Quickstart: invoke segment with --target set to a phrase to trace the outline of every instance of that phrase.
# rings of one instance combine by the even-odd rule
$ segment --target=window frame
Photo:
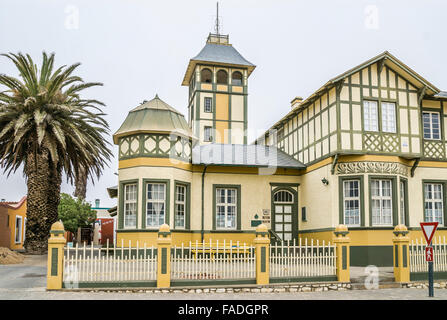
[[[422,216],[423,221],[426,221],[425,208],[425,184],[441,184],[442,186],[442,193],[441,193],[443,198],[442,200],[443,210],[442,215],[443,223],[438,225],[441,227],[445,226],[446,222],[447,214],[447,210],[446,206],[447,202],[447,192],[446,188],[447,184],[447,180],[441,180],[423,179],[422,182],[422,206],[423,218]]]
[[[213,137],[212,133],[213,133],[212,131],[213,127],[211,126],[204,126],[204,130],[203,141],[206,142],[213,142]],[[210,130],[210,134],[208,140],[206,136],[207,129],[208,129]]]
[[[211,97],[204,97],[204,112],[207,113],[213,113],[213,98]],[[209,106],[210,110],[208,112],[207,109],[207,101],[210,101],[210,105]]]
[[[408,180],[402,177],[399,177],[399,224],[402,224],[401,221],[402,212],[401,203],[402,200],[400,191],[401,191],[402,184],[403,182],[404,192],[404,197],[403,202],[405,211],[404,212],[404,217],[405,221],[404,225],[408,227],[410,225],[409,222],[409,210],[408,189]]]
[[[212,84],[213,82],[213,71],[210,69],[206,67],[202,67],[204,68],[201,68],[200,73],[200,83],[207,83]],[[208,82],[203,81],[203,72],[205,71],[208,70],[210,72],[211,76],[210,80],[212,81]]]
[[[15,218],[15,224],[14,243],[17,244],[21,244],[22,242],[23,223],[23,217],[19,215],[16,215]],[[17,226],[17,221],[20,220],[20,224],[18,228]],[[17,235],[19,235],[19,240],[17,240]],[[18,230],[19,232],[19,233],[17,232]]]
[[[399,220],[398,200],[397,191],[397,176],[375,175],[368,175],[368,184],[369,214],[369,227],[375,227],[379,228],[384,227],[392,227],[397,225]],[[392,191],[391,189],[392,212],[391,216],[392,220],[391,224],[387,225],[381,224],[372,224],[372,191],[371,184],[372,180],[391,180],[391,185]]]
[[[119,229],[132,229],[132,227],[125,227],[125,214],[124,210],[125,206],[125,185],[134,184],[136,184],[136,190],[137,194],[136,199],[136,223],[134,229],[138,229],[138,213],[139,191],[139,181],[138,179],[134,179],[132,180],[124,180],[119,182],[119,206],[118,225]]]
[[[164,223],[170,225],[170,186],[170,179],[143,179],[142,184],[143,182],[142,207],[142,229],[147,229],[152,230],[157,229],[161,226],[147,226],[147,205],[148,201],[147,196],[147,184],[165,184],[165,201],[164,199],[165,207],[165,212]]]
[[[213,184],[213,219],[212,226],[214,231],[220,231],[218,232],[226,231],[230,231],[241,230],[241,185],[225,184]],[[217,202],[216,193],[217,189],[236,189],[236,223],[235,228],[221,227],[217,228]]]
[[[380,124],[379,117],[379,102],[378,100],[368,99],[364,99],[362,102],[362,119],[363,131],[368,132],[380,132],[380,131],[379,122]],[[368,118],[369,120],[368,129],[366,128],[365,115],[365,104],[366,102],[371,103],[375,103],[376,111],[376,130],[372,130],[370,127],[370,123],[371,121],[369,116]],[[370,117],[371,113],[370,109],[368,109],[368,110],[368,114]]]
[[[359,210],[360,218],[360,225],[350,225],[348,226],[354,228],[359,227],[365,227],[365,213],[364,206],[365,202],[364,195],[365,190],[364,189],[364,175],[348,175],[346,176],[340,176],[339,179],[339,223],[344,225],[344,182],[350,180],[359,180],[360,194],[360,212]]]
[[[229,78],[228,71],[227,71],[223,69],[218,69],[216,72],[216,84],[219,85],[228,85],[229,83]],[[219,82],[219,73],[222,73],[220,72],[224,72],[226,76],[226,81],[224,82]]]
[[[437,110],[431,110],[423,109],[422,112],[422,126],[423,140],[437,141],[441,141],[442,139],[442,123],[441,119],[443,118],[441,112]],[[425,136],[424,127],[424,114],[426,113],[430,114],[430,138],[426,138]],[[439,133],[439,138],[433,138],[433,129],[432,114],[437,114],[438,116],[438,122],[439,130],[438,135]]]
[[[190,188],[191,184],[188,182],[178,180],[174,180],[174,229],[187,230],[191,229],[190,228]],[[185,187],[185,222],[184,227],[180,227],[176,226],[176,216],[177,208],[176,210],[177,198],[177,186],[181,186]]]
[[[397,110],[396,103],[391,101],[381,101],[380,104],[380,110],[381,126],[380,131],[384,133],[397,133]],[[394,131],[386,131],[384,128],[384,110],[383,105],[385,104],[389,104],[393,105],[394,115]],[[386,126],[388,130],[388,123]]]
[[[240,71],[236,70],[231,73],[231,85],[234,86],[243,86],[243,73]],[[238,80],[240,79],[235,79],[233,78],[234,74],[235,74],[238,73],[241,75],[240,84],[236,84],[235,85],[234,80]]]

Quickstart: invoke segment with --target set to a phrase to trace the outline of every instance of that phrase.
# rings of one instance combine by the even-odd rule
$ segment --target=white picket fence
[[[214,241],[210,240],[201,242],[190,242],[189,245],[173,246],[171,252],[171,280],[200,280],[204,279],[208,280],[229,279],[235,280],[244,279],[255,279],[256,275],[255,247],[242,243],[230,241]]]
[[[410,272],[427,272],[428,268],[428,262],[425,261],[425,252],[426,242],[422,237],[420,240],[412,241],[409,247],[410,257]],[[445,236],[443,237],[439,236],[432,239],[433,253],[433,268],[435,272],[443,272],[447,271],[447,244]]]
[[[316,241],[311,240],[310,243],[306,240],[299,239],[299,243],[286,241],[274,244],[270,246],[270,277],[275,278],[290,278],[336,276],[336,249],[334,244],[328,243]]]
[[[140,245],[137,240],[136,247],[131,247],[131,242],[126,248],[123,241],[120,248],[110,248],[109,243],[103,248],[86,247],[85,242],[83,247],[76,246],[75,248],[66,247],[64,258],[64,283],[76,283],[89,282],[93,283],[114,282],[137,281],[147,281],[156,280],[157,274],[157,256],[156,247],[152,246]]]

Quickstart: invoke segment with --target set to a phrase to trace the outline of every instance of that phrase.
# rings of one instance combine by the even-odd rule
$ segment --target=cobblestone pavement
[[[198,294],[182,293],[153,293],[97,292],[70,292],[66,291],[54,292],[49,292],[43,288],[23,289],[4,289],[0,288],[0,300],[18,299],[43,300],[53,299],[70,300],[100,300],[104,299],[113,300],[216,300],[419,300],[426,299],[430,300],[434,299],[447,300],[447,289],[443,289],[435,290],[435,298],[428,298],[428,289],[414,289],[406,288],[390,289],[337,291],[317,292],[279,293],[202,293]]]

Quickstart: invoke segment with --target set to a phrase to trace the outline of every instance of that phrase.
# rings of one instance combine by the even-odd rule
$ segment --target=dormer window
[[[212,83],[212,73],[210,69],[204,68],[206,69],[202,69],[201,74],[201,82],[204,83]]]

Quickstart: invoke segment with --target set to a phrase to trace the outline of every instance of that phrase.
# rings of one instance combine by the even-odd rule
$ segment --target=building
[[[110,212],[110,208],[102,207],[100,204],[100,199],[95,199],[95,206],[91,209],[96,211],[96,220],[94,225],[93,240],[94,245],[102,244],[103,245],[107,245],[107,240],[111,246],[115,243],[115,235],[116,217],[111,216]]]
[[[26,195],[18,202],[12,202],[0,201],[0,247],[6,247],[12,250],[22,250],[24,249],[23,245],[25,240],[26,216],[26,210],[27,206]]]
[[[447,95],[387,51],[330,80],[306,99],[298,97],[292,100],[291,110],[253,144],[246,144],[248,80],[255,68],[229,42],[229,36],[210,34],[204,47],[197,56],[189,61],[182,84],[189,87],[187,122],[184,116],[157,96],[131,110],[120,128],[114,135],[114,143],[119,146],[118,186],[113,191],[118,198],[118,219],[117,242],[154,244],[160,224],[170,224],[174,243],[194,241],[225,240],[252,242],[256,225],[263,223],[269,227],[272,240],[296,241],[301,238],[331,241],[335,225],[344,224],[349,227],[351,240],[351,265],[392,266],[392,229],[397,224],[407,224],[412,238],[423,237],[418,225],[422,221],[440,221],[439,235],[445,235],[447,172]]]

